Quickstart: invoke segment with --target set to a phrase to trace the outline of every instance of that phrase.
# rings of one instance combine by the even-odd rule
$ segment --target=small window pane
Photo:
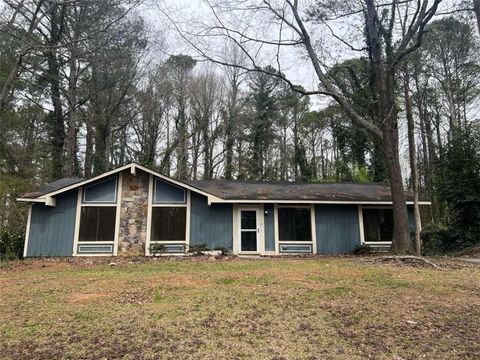
[[[114,207],[84,207],[81,208],[80,228],[79,235],[79,242],[92,241],[97,241],[101,242],[110,241],[114,241],[115,226],[116,208]]]
[[[241,211],[241,228],[244,229],[255,229],[257,228],[256,223],[256,211]]]
[[[393,213],[391,209],[363,209],[364,235],[366,242],[385,241],[391,241],[393,236]]]
[[[241,251],[257,251],[257,236],[256,231],[242,231],[241,234]]]
[[[311,220],[310,209],[306,208],[278,208],[279,226],[279,241],[312,241],[311,230]]]
[[[102,203],[109,202],[113,203],[116,202],[116,184],[118,178],[115,177],[99,182],[95,184],[86,186],[84,190],[84,203],[93,203],[98,202]]]
[[[152,226],[151,241],[184,241],[186,233],[186,207],[152,207]]]

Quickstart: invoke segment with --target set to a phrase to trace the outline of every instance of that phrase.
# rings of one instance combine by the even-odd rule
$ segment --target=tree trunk
[[[94,144],[93,142],[94,134],[93,135],[94,130],[91,124],[91,123],[90,119],[86,119],[86,135],[85,156],[84,173],[84,177],[87,178],[91,177],[92,173]]]
[[[57,5],[52,5],[49,10],[50,20],[50,35],[49,44],[50,48],[47,53],[48,75],[48,79],[50,86],[50,95],[53,108],[52,117],[52,178],[57,179],[63,177],[64,173],[63,163],[64,157],[65,130],[60,93],[61,84],[60,81],[60,66],[57,53],[56,48],[60,41],[60,30],[63,17],[60,13]]]
[[[77,99],[77,62],[74,51],[72,49],[71,54],[69,70],[68,102],[68,122],[66,148],[66,164],[65,175],[68,177],[77,177],[79,172],[78,170],[77,147],[77,111],[76,107]]]
[[[405,72],[404,79],[405,105],[406,114],[408,129],[409,155],[410,160],[411,174],[413,186],[414,207],[415,227],[415,251],[417,256],[421,256],[421,240],[420,236],[421,228],[421,222],[419,206],[419,178],[417,162],[416,147],[414,130],[415,132],[411,101],[410,97],[409,80],[407,72]]]
[[[182,102],[179,106],[179,112],[176,124],[177,135],[178,139],[177,158],[177,173],[176,177],[183,180],[187,178],[187,163],[188,159],[187,146],[187,129],[185,116],[185,106]]]
[[[95,151],[93,161],[93,171],[95,175],[102,173],[106,171],[108,167],[107,147],[108,135],[108,126],[103,123],[107,120],[103,119],[98,119],[97,124],[95,128]]]
[[[400,164],[398,146],[398,128],[397,111],[395,103],[395,69],[390,66],[386,68],[382,53],[383,42],[380,40],[379,35],[383,30],[379,29],[380,25],[380,21],[377,17],[374,0],[367,0],[367,6],[366,23],[370,53],[372,58],[373,69],[375,77],[375,88],[378,101],[378,113],[382,126],[382,144],[386,161],[387,169],[389,176],[391,189],[394,225],[391,250],[394,254],[401,255],[411,252],[411,245],[409,233],[407,209]],[[385,47],[392,45],[387,43]]]
[[[394,223],[393,236],[391,250],[394,254],[403,255],[411,252],[412,246],[409,235],[408,218],[404,188],[401,172],[398,149],[398,132],[397,128],[393,128],[386,126],[384,132],[384,140],[383,149],[386,157],[387,169],[389,175],[392,199],[393,215]]]

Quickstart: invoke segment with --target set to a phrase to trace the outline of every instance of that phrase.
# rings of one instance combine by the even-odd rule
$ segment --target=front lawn
[[[471,265],[460,265],[440,271],[428,268],[366,262],[352,258],[317,258],[309,259],[220,260],[213,261],[185,260],[163,260],[133,263],[124,261],[116,266],[84,260],[28,260],[22,263],[4,264],[0,268],[0,359],[117,359],[362,359],[366,358],[385,359],[475,359],[480,355],[480,269]]]

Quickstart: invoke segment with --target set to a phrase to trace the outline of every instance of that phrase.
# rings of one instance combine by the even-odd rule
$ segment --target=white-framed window
[[[371,245],[390,244],[393,237],[393,210],[391,206],[360,206],[360,210],[362,219],[361,219],[363,227],[362,239],[364,244]]]
[[[190,202],[190,191],[168,183],[151,175],[150,177],[147,228],[146,255],[151,255],[155,247],[155,253],[178,253],[187,250],[189,242]],[[172,192],[167,194],[159,194],[159,189]]]
[[[304,207],[300,206],[289,207],[287,206],[278,206],[278,226],[279,242],[312,242],[313,237],[312,235],[311,212],[311,206]]]
[[[120,175],[105,179],[83,187],[78,187],[77,214],[73,255],[104,256],[116,255],[117,252],[116,245],[118,238],[120,215],[120,206],[121,196],[118,191],[121,186],[122,173],[118,174]]]
[[[277,254],[286,253],[317,253],[316,237],[315,208],[315,204],[298,205],[274,204],[275,220],[275,238],[276,244],[275,246]]]
[[[86,185],[83,189],[82,203],[87,203],[96,204],[98,203],[103,204],[108,203],[115,204],[117,200],[118,186],[118,176],[114,176],[109,178],[99,181],[89,185]]]
[[[78,243],[87,242],[92,242],[113,243],[115,237],[116,211],[116,205],[108,206],[99,206],[82,204],[80,214],[80,223],[78,239]]]
[[[182,206],[163,206],[153,205],[152,208],[151,231],[151,236],[150,240],[152,243],[157,242],[185,242],[186,238],[186,216],[187,210],[186,205]]]

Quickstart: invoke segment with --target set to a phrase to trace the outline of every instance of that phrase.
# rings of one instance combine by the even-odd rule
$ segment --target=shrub
[[[443,149],[436,178],[436,184],[440,200],[446,203],[448,211],[448,243],[445,243],[449,250],[457,250],[480,243],[480,132],[478,128],[472,126],[464,129],[456,128],[452,129],[452,138]]]
[[[371,247],[367,245],[359,245],[355,246],[352,252],[352,254],[357,255],[361,255],[370,254],[372,251]]]
[[[201,244],[190,246],[188,251],[189,253],[193,253],[197,255],[200,255],[202,251],[208,251],[209,249],[206,243],[202,244]]]
[[[23,254],[24,242],[24,236],[23,232],[16,232],[8,228],[0,229],[0,260],[10,260],[17,259],[21,258]]]
[[[451,235],[447,227],[443,225],[435,224],[429,224],[422,228],[421,234],[422,244],[422,253],[426,255],[434,255],[444,253],[448,249]]]
[[[164,252],[165,250],[165,246],[162,244],[151,244],[150,247],[150,253],[153,255],[159,254]]]

